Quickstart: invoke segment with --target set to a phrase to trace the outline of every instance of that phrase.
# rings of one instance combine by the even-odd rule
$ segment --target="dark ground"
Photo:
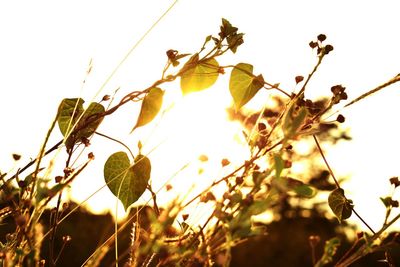
[[[317,247],[317,258],[322,254],[324,242],[333,237],[337,236],[341,239],[342,245],[338,251],[336,260],[342,255],[350,245],[343,234],[334,229],[339,229],[337,220],[329,220],[317,214],[305,219],[297,215],[290,217],[284,217],[280,220],[267,225],[267,235],[255,237],[239,245],[232,250],[232,256],[231,267],[249,266],[256,267],[274,266],[272,267],[312,266],[311,250],[308,239],[310,235],[318,235],[321,241]],[[62,237],[67,235],[72,238],[65,248],[57,263],[61,267],[69,267],[80,266],[95,250],[101,244],[114,233],[114,226],[111,215],[93,215],[84,210],[74,213],[58,227],[55,250],[59,252],[62,242]],[[378,260],[385,259],[383,251],[366,256],[351,266],[357,267],[390,266]],[[126,262],[127,256],[126,249],[130,241],[130,230],[128,226],[118,237],[122,262]],[[0,236],[1,242],[5,241],[5,234],[13,231],[12,224],[4,220],[0,226]],[[400,241],[397,239],[397,246],[389,250],[396,266],[400,266]],[[114,266],[114,252],[111,248],[100,266]],[[42,245],[42,257],[47,259],[49,244],[48,239]],[[47,221],[49,214],[44,214],[43,222]],[[13,222],[10,217],[9,222]]]

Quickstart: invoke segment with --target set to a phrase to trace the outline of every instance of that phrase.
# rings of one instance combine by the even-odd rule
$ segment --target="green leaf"
[[[88,138],[92,135],[93,135],[97,128],[99,126],[103,119],[103,117],[98,117],[100,118],[95,119],[95,116],[104,112],[105,110],[104,106],[98,103],[94,102],[91,102],[89,106],[84,112],[84,114],[82,118],[78,124],[78,127],[81,127],[84,122],[85,124],[87,120],[92,120],[93,118],[93,121],[83,127],[78,133],[78,140],[82,137]]]
[[[135,126],[133,128],[131,132],[132,132],[137,128],[145,125],[149,123],[156,117],[160,110],[163,102],[163,99],[164,91],[159,88],[155,87],[151,88],[143,100],[139,116]]]
[[[71,99],[63,99],[59,107],[58,114],[58,123],[60,130],[65,138],[67,135],[66,145],[68,149],[73,147],[74,144],[79,141],[83,138],[89,138],[95,131],[101,122],[103,118],[101,117],[96,119],[95,116],[104,112],[105,110],[102,104],[91,102],[89,106],[85,111],[83,107],[84,100],[80,98],[73,98]],[[75,126],[80,131],[73,133],[72,127]],[[87,120],[93,120],[89,124]],[[79,122],[76,121],[80,118]]]
[[[233,69],[231,73],[229,84],[229,88],[235,104],[236,109],[239,109],[253,98],[259,90],[263,87],[264,83],[264,79],[263,79],[262,75],[255,77],[253,74],[253,67],[251,64],[243,63],[238,63]]]
[[[126,211],[130,205],[137,201],[144,192],[146,190],[151,171],[151,164],[149,159],[142,155],[138,155],[135,159],[135,163],[132,167],[126,152],[116,152],[109,157],[104,166],[104,177],[108,187],[113,194],[121,201]]]
[[[351,200],[347,199],[344,194],[344,190],[342,188],[338,188],[333,191],[330,194],[328,198],[328,203],[331,209],[334,213],[340,222],[350,217],[352,213],[352,211],[353,205]]]
[[[183,95],[190,93],[200,91],[206,89],[210,87],[215,83],[218,78],[219,73],[218,72],[219,65],[217,61],[213,58],[208,59],[204,61],[199,62],[199,57],[197,53],[190,58],[188,62],[184,65],[183,70],[185,70],[181,76],[181,80],[180,84]]]
[[[288,190],[291,190],[296,193],[298,197],[311,198],[315,196],[317,192],[317,190],[313,187],[302,182],[302,181],[288,177],[286,177],[286,183]]]
[[[315,196],[317,192],[316,191],[313,187],[309,186],[310,185],[302,184],[304,185],[296,186],[294,189],[294,190],[298,196],[302,197],[311,198]]]
[[[274,158],[275,174],[276,178],[279,178],[283,169],[284,169],[284,162],[280,155],[278,154],[274,154]]]
[[[81,98],[71,98],[69,99],[63,99],[59,106],[58,113],[59,111],[58,118],[58,124],[61,132],[64,137],[67,133],[70,132],[76,121],[84,110],[83,107],[84,100]]]

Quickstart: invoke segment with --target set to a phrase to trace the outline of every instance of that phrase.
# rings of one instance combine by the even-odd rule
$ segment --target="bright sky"
[[[321,33],[325,33],[335,49],[328,57],[309,88],[308,97],[329,94],[331,85],[344,84],[351,99],[387,80],[400,72],[400,39],[398,32],[400,5],[398,1],[339,1],[323,4],[319,1],[292,1],[180,0],[166,16],[134,51],[101,93],[98,99],[120,87],[119,96],[146,87],[159,78],[166,59],[165,50],[176,49],[183,53],[197,51],[208,34],[217,34],[221,18],[227,18],[245,34],[245,42],[234,57],[227,58],[228,63],[248,62],[271,83],[280,82],[283,88],[294,88],[293,76],[308,75],[316,59],[307,43]],[[23,154],[22,163],[35,157],[62,98],[82,96],[88,103],[125,54],[173,2],[164,0],[152,1],[72,1],[65,2],[45,1],[0,1],[0,90],[2,98],[0,108],[1,140],[0,169],[4,172],[13,167],[11,153]],[[175,108],[165,114],[165,120],[138,131],[138,136],[127,135],[136,121],[137,107],[127,107],[116,113],[113,119],[106,121],[99,131],[126,142],[135,150],[138,139],[159,140],[146,142],[144,149],[148,152],[161,141],[166,140],[150,157],[153,163],[153,177],[165,176],[154,184],[160,186],[186,163],[191,162],[201,154],[207,154],[210,158],[208,169],[219,163],[221,158],[245,153],[235,140],[241,137],[238,125],[225,122],[224,108],[230,104],[226,77],[209,90],[177,103]],[[343,143],[326,155],[338,177],[353,175],[345,186],[359,213],[376,229],[382,222],[375,219],[384,217],[384,209],[378,198],[389,193],[388,178],[400,175],[397,152],[400,148],[398,119],[400,105],[396,105],[400,96],[398,84],[342,112],[346,118],[345,127],[351,127],[352,142]],[[103,184],[102,166],[109,155],[124,148],[115,143],[102,141],[100,137],[95,139],[102,144],[92,148],[97,159],[86,175],[79,178],[73,196],[82,201]],[[115,203],[114,198],[106,189],[88,201],[95,209],[99,209],[99,203]],[[171,91],[170,98],[179,97],[179,83],[165,88]],[[93,70],[81,90],[89,60],[93,59]],[[182,176],[177,184],[189,187],[193,180]],[[186,175],[190,175],[201,166],[195,162]],[[51,143],[57,142],[60,137],[58,130]],[[218,173],[206,174],[201,177],[214,177]],[[204,128],[211,124],[213,129]]]

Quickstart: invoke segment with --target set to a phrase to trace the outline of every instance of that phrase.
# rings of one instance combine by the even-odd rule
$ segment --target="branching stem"
[[[336,184],[337,188],[341,188],[338,181],[335,176],[334,173],[331,168],[319,144],[317,137],[314,134],[313,137],[316,144],[320,154],[324,161],[328,169],[330,174],[334,180],[335,184]],[[354,208],[353,206],[352,209],[352,210],[354,213],[369,230],[374,234],[375,234],[375,232],[362,217],[358,214]]]

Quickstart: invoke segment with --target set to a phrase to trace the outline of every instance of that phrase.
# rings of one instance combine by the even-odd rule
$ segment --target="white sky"
[[[387,80],[400,72],[399,1],[292,1],[180,0],[170,12],[132,54],[100,95],[109,94],[120,86],[120,96],[130,91],[146,87],[160,76],[165,60],[165,51],[172,48],[184,53],[197,51],[208,34],[217,34],[221,18],[225,17],[245,35],[245,42],[234,57],[228,57],[227,63],[249,62],[271,83],[280,82],[283,88],[292,88],[294,75],[308,75],[316,59],[307,43],[320,33],[325,33],[335,49],[328,57],[309,88],[308,97],[329,94],[331,85],[344,84],[351,99]],[[50,1],[0,1],[0,90],[2,98],[0,109],[1,139],[0,169],[4,172],[13,166],[11,152],[23,154],[23,162],[36,155],[61,98],[82,96],[88,103],[109,74],[132,46],[173,1],[146,1],[74,1],[62,2]],[[375,219],[384,217],[384,211],[378,197],[389,193],[388,178],[399,175],[398,152],[400,145],[398,137],[399,85],[395,85],[345,111],[346,120],[345,127],[351,127],[352,142],[344,143],[327,155],[338,177],[353,174],[347,186],[359,213],[376,229],[381,222]],[[86,181],[77,181],[80,194],[87,196],[102,184],[102,165],[109,154],[122,149],[118,144],[106,142],[96,149],[96,165],[92,166]],[[124,108],[102,127],[103,132],[128,141],[134,149],[137,140],[128,134],[135,121],[135,116],[135,108]],[[196,158],[201,151],[213,153],[216,159],[232,152],[224,137],[210,142],[205,131],[203,140],[196,140],[192,157]],[[197,102],[203,101],[210,112],[220,114],[228,88],[226,80],[218,83],[218,89],[195,97]],[[172,157],[164,157],[176,153],[184,154],[183,158],[191,157],[177,150],[176,143],[162,146],[163,151],[153,157],[165,159],[161,173],[171,174],[184,164],[184,160],[171,165]],[[93,70],[82,92],[81,85],[90,58],[93,59]],[[112,202],[113,197],[104,193],[93,198],[92,204],[105,199]],[[187,138],[179,147],[186,148],[193,145],[193,140]],[[207,147],[221,146],[221,155]],[[240,131],[233,124],[224,130]],[[142,136],[152,131],[152,127],[142,131]],[[56,141],[61,137],[57,134],[51,141]],[[175,83],[171,90],[180,84]]]

